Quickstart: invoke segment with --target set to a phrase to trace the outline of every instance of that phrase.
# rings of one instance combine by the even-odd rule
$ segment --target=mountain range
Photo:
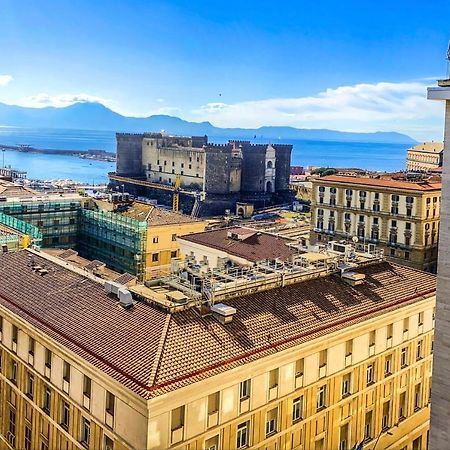
[[[30,128],[58,128],[125,132],[164,131],[171,134],[188,135],[207,135],[213,138],[258,139],[295,140],[329,141],[411,144],[415,143],[414,139],[404,134],[392,132],[355,133],[324,129],[307,129],[284,126],[265,126],[253,129],[237,128],[221,128],[213,126],[210,122],[190,122],[177,117],[165,115],[154,115],[141,118],[124,116],[113,111],[100,103],[81,102],[65,107],[58,107],[32,108],[0,103],[0,126],[6,126]]]

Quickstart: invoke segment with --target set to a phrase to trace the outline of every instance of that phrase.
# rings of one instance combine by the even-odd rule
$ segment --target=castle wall
[[[271,145],[275,148],[276,159],[275,174],[275,191],[288,191],[289,186],[291,159],[292,145],[276,144]]]
[[[127,176],[136,176],[140,177],[143,176],[142,157],[142,142],[143,134],[120,133],[116,133],[117,149],[117,160],[116,171],[118,175]]]

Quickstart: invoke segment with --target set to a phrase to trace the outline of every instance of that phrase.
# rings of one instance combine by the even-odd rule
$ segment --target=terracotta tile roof
[[[162,208],[140,202],[134,202],[132,206],[127,210],[121,213],[122,215],[141,221],[145,221],[150,225],[158,226],[159,225],[178,224],[198,222],[200,220],[187,215],[175,212]]]
[[[333,182],[346,183],[354,185],[359,185],[371,187],[382,187],[421,192],[426,191],[430,191],[441,190],[441,183],[429,182],[420,182],[422,183],[389,179],[375,178],[350,176],[331,175],[315,179],[312,181],[316,183],[327,182]]]
[[[49,273],[44,276],[32,272],[29,251],[0,255],[0,268],[3,278],[0,288],[0,304],[17,314],[133,391],[146,398],[153,397],[315,338],[416,301],[435,293],[436,282],[435,275],[385,262],[366,267],[358,271],[366,274],[366,282],[354,288],[346,284],[336,275],[304,282],[227,301],[237,312],[231,324],[223,325],[210,316],[201,318],[192,308],[171,315],[141,301],[128,311],[122,309],[115,300],[107,296],[100,285],[38,256],[33,256],[34,262],[48,269]]]
[[[3,197],[9,198],[24,197],[28,197],[32,196],[39,195],[39,193],[27,187],[17,184],[10,182],[5,182],[0,180],[0,196]]]
[[[217,249],[238,257],[254,262],[269,259],[276,259],[287,260],[297,253],[297,250],[287,245],[294,242],[291,240],[255,230],[239,227],[232,227],[180,236],[181,239],[198,244]],[[229,237],[229,233],[248,235],[248,237],[242,240],[237,240]]]
[[[136,280],[136,276],[128,273],[127,272],[123,274],[113,280],[117,283],[125,285],[130,282]]]
[[[103,262],[98,260],[92,260],[94,261],[90,261],[85,265],[83,267],[84,269],[89,271],[93,271],[101,267],[105,267],[107,265]]]

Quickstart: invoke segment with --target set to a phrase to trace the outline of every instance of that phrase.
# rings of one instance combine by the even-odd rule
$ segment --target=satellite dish
[[[357,236],[353,236],[352,239],[353,242],[356,243],[357,243],[359,239],[358,238]]]

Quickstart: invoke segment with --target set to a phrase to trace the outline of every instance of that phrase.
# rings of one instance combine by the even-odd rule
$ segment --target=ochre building
[[[407,163],[406,167],[407,171],[431,172],[442,167],[443,161],[444,146],[443,142],[436,142],[432,141],[418,144],[408,149],[407,154]]]
[[[136,301],[124,308],[95,277],[74,269],[67,263],[58,264],[35,251],[24,250],[0,255],[1,370],[0,375],[0,449],[108,449],[178,449],[182,450],[259,449],[344,450],[364,441],[364,449],[417,450],[426,448],[432,363],[435,287],[434,275],[384,261],[355,268],[364,283],[352,287],[337,273],[278,288],[226,300],[228,306],[236,311],[231,321],[223,324],[210,314],[204,316],[195,308],[181,308],[172,313],[149,301]]]
[[[313,179],[311,211],[311,243],[318,243],[339,239],[356,240],[366,243],[372,243],[384,251],[385,255],[394,261],[427,271],[435,272],[437,267],[437,257],[441,193],[441,182],[413,182],[389,179],[332,175]]]

